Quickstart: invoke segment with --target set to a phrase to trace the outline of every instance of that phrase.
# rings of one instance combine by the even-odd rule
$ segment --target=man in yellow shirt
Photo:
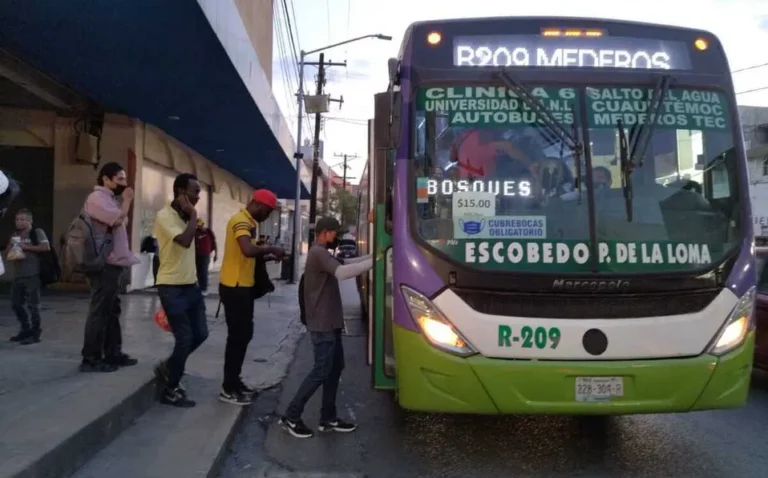
[[[186,408],[194,406],[195,402],[188,398],[185,390],[180,383],[187,359],[208,337],[208,331],[204,299],[197,282],[196,258],[194,242],[197,225],[197,213],[195,207],[199,199],[201,187],[195,175],[186,172],[177,176],[173,185],[174,199],[157,214],[154,226],[154,235],[157,239],[160,264],[157,276],[157,287],[160,300],[175,339],[175,346],[169,358],[156,366],[155,373],[159,380],[165,387],[160,399],[161,403]]]
[[[236,405],[246,405],[252,402],[256,391],[242,383],[241,372],[248,345],[252,338],[253,332],[254,297],[253,293],[256,258],[272,254],[279,259],[285,255],[283,248],[255,245],[258,223],[265,221],[276,207],[277,199],[275,194],[264,189],[254,191],[252,199],[244,208],[230,218],[227,225],[224,252],[220,273],[220,297],[224,310],[228,332],[225,352],[224,379],[219,399],[224,402]]]

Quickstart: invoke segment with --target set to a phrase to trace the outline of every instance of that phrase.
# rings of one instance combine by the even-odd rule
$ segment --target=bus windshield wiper
[[[642,124],[638,125],[634,135],[631,131],[628,148],[629,152],[629,157],[633,167],[642,167],[644,159],[646,153],[656,125],[658,120],[658,115],[673,80],[670,75],[663,75],[658,79],[651,96],[647,120]]]
[[[628,222],[632,222],[633,218],[633,203],[632,174],[634,166],[633,162],[629,158],[629,151],[627,138],[622,121],[618,119],[617,127],[619,138],[619,154],[621,177],[622,188],[625,200],[626,213]]]
[[[566,130],[552,115],[548,109],[539,99],[532,95],[528,89],[520,80],[516,78],[508,71],[504,69],[497,74],[501,80],[508,89],[512,91],[533,110],[542,125],[547,128],[550,133],[573,151],[578,180],[578,201],[581,202],[581,179],[578,175],[581,168],[581,160],[584,149],[582,142],[578,139],[578,130],[575,119],[572,133]]]
[[[643,124],[634,124],[630,130],[628,140],[621,120],[617,121],[617,128],[619,136],[619,154],[620,158],[622,187],[626,205],[627,221],[632,223],[633,217],[633,190],[632,175],[635,168],[643,166],[644,159],[658,119],[658,115],[673,80],[670,75],[663,75],[658,79],[651,96],[647,119]]]

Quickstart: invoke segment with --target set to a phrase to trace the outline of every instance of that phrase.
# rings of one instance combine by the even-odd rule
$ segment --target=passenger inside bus
[[[452,179],[479,180],[494,180],[531,181],[533,200],[538,201],[543,197],[554,195],[554,191],[565,192],[574,185],[572,175],[561,158],[547,156],[543,151],[549,147],[540,141],[536,128],[490,128],[478,129],[474,128],[460,132],[450,144],[450,164],[445,170]],[[499,208],[513,208],[521,199],[500,198]],[[526,198],[529,203],[532,198]]]

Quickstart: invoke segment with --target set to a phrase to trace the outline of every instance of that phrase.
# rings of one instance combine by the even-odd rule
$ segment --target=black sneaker
[[[28,329],[24,329],[19,331],[16,335],[10,337],[10,341],[13,342],[19,342],[27,338],[30,334],[30,330]]]
[[[258,396],[258,392],[257,390],[247,386],[241,380],[238,385],[238,391],[249,398],[254,399]]]
[[[246,395],[240,391],[228,392],[225,390],[223,388],[218,397],[220,401],[231,404],[239,406],[244,406],[249,405],[253,402],[252,397]]]
[[[80,365],[79,370],[86,373],[91,372],[111,373],[119,369],[116,365],[110,364],[100,360],[83,360]]]
[[[138,362],[138,360],[129,356],[129,355],[123,353],[115,357],[111,357],[105,358],[105,362],[119,367],[124,367],[136,365]]]
[[[39,343],[41,340],[41,331],[37,330],[29,331],[28,335],[19,341],[19,344],[23,345],[27,345]]]
[[[160,361],[154,368],[154,373],[156,378],[160,383],[163,387],[167,387],[170,377],[168,367],[166,361]],[[186,390],[182,383],[179,383],[177,388],[184,393],[186,393]]]
[[[355,431],[357,427],[355,424],[349,423],[339,419],[334,421],[324,422],[319,424],[318,429],[321,432],[328,432],[333,431],[343,433],[347,433]]]
[[[285,417],[281,417],[278,422],[280,426],[290,434],[298,438],[311,438],[314,434],[304,423],[302,420],[295,420],[297,421],[290,420]]]
[[[160,398],[160,403],[181,408],[190,408],[196,406],[195,402],[187,397],[186,392],[178,388],[166,388]]]

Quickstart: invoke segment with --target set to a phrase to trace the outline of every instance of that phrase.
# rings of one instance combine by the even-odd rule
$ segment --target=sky
[[[373,117],[373,94],[387,90],[387,59],[397,56],[404,33],[409,24],[416,21],[477,17],[547,15],[616,19],[682,26],[707,30],[715,34],[723,44],[730,64],[737,93],[768,86],[768,66],[737,72],[741,69],[768,63],[768,0],[646,0],[631,3],[606,0],[505,0],[377,0],[275,0],[275,20],[273,58],[273,92],[296,138],[297,108],[295,94],[298,89],[298,69],[288,47],[288,31],[285,25],[285,6],[288,10],[299,50],[310,51],[363,35],[382,33],[393,37],[392,41],[367,39],[325,51],[326,61],[347,62],[347,67],[333,67],[328,70],[325,92],[335,98],[343,96],[344,102],[340,110],[338,103],[333,103],[320,134],[324,141],[325,161],[341,175],[341,154],[356,155],[361,159],[350,160],[348,174],[353,184],[358,182],[367,154],[367,139],[366,120]],[[739,105],[768,106],[768,89],[737,95]],[[305,85],[313,91],[317,68],[309,66],[305,68]],[[306,120],[302,137],[308,138]],[[312,55],[306,61],[317,61],[317,55]]]

